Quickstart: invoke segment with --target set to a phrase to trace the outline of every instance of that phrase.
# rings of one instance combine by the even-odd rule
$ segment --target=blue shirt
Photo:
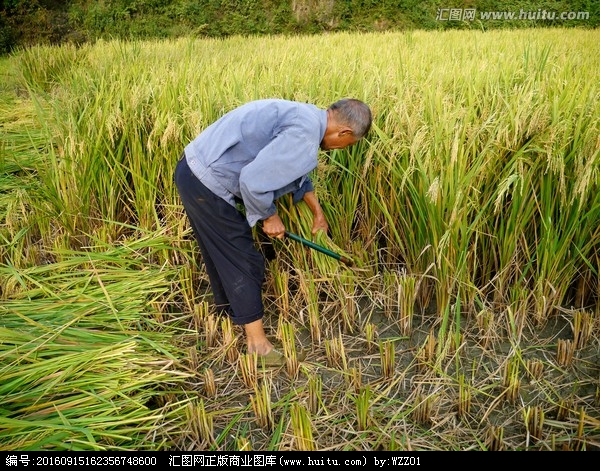
[[[308,174],[317,167],[317,158],[320,144],[324,136],[327,124],[327,112],[313,105],[278,99],[265,99],[247,103],[229,112],[209,126],[184,148],[188,165],[196,177],[215,194],[234,206],[241,199],[245,208],[247,220],[251,227],[258,221],[272,216],[276,211],[275,200],[284,194],[292,193],[294,203],[300,201],[306,192],[314,189]]]

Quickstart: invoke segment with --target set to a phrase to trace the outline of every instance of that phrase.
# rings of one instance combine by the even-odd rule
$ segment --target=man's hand
[[[313,214],[313,219],[312,234],[315,235],[318,231],[323,230],[326,234],[328,231],[328,223],[324,215],[323,211],[317,198],[314,192],[306,192],[303,199],[307,204],[311,210]]]
[[[283,239],[285,235],[285,226],[280,218],[276,212],[275,214],[263,220],[263,232],[268,236],[274,238]]]
[[[326,235],[328,231],[328,224],[323,214],[324,213],[320,213],[320,216],[318,215],[313,218],[312,234],[314,235],[318,232],[322,230]]]

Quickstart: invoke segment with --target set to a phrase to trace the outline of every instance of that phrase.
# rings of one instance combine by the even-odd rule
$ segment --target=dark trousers
[[[237,325],[243,325],[261,319],[264,314],[262,298],[262,288],[265,272],[265,260],[255,247],[251,229],[244,215],[237,209],[213,193],[200,182],[191,171],[184,156],[176,166],[174,179],[185,211],[200,249],[217,308],[231,317],[232,322]]]

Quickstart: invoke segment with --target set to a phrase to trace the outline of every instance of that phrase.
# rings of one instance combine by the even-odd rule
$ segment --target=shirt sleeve
[[[314,186],[311,179],[308,175],[298,190],[294,191],[292,194],[293,199],[293,203],[296,204],[300,202],[303,198],[305,194],[310,191],[314,191]]]
[[[259,152],[255,159],[243,168],[240,174],[240,190],[246,211],[246,216],[250,226],[254,226],[257,221],[267,218],[276,213],[275,198],[276,192],[293,182],[305,176],[317,166],[317,158],[319,142],[319,138],[311,135],[301,129],[289,128],[281,133]],[[307,190],[306,185],[313,185],[309,180],[304,183],[294,194],[294,201],[300,194],[300,200]]]

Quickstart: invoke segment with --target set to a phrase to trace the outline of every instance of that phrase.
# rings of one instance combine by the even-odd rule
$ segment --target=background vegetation
[[[559,28],[522,30],[354,33],[302,36],[104,40],[79,45],[35,46],[16,52],[0,62],[0,299],[0,445],[1,449],[224,450],[590,450],[600,443],[600,326],[599,315],[600,191],[600,43],[597,30]],[[270,266],[265,292],[267,330],[290,354],[288,365],[266,370],[242,350],[241,331],[214,313],[205,274],[173,184],[172,173],[184,145],[202,129],[231,108],[254,98],[283,97],[325,106],[342,96],[355,96],[371,104],[375,118],[372,134],[354,148],[323,155],[314,180],[332,232],[316,241],[356,260],[353,270],[290,240],[269,242],[256,234]],[[310,238],[307,208],[282,199],[280,211],[290,231]],[[300,364],[293,353],[301,348],[309,354]]]
[[[37,44],[61,44],[67,42],[79,44],[104,38],[139,39],[191,36],[224,37],[232,35],[283,34],[309,34],[339,31],[358,31],[363,32],[417,29],[423,30],[516,28],[527,27],[579,27],[596,28],[600,23],[600,4],[593,0],[386,0],[133,0],[3,0],[0,4],[0,53],[5,53],[16,47]],[[439,10],[473,8],[480,12],[490,11],[563,12],[589,12],[588,19],[572,20],[547,20],[531,19],[507,21],[503,20],[462,20],[442,21],[436,20]]]

